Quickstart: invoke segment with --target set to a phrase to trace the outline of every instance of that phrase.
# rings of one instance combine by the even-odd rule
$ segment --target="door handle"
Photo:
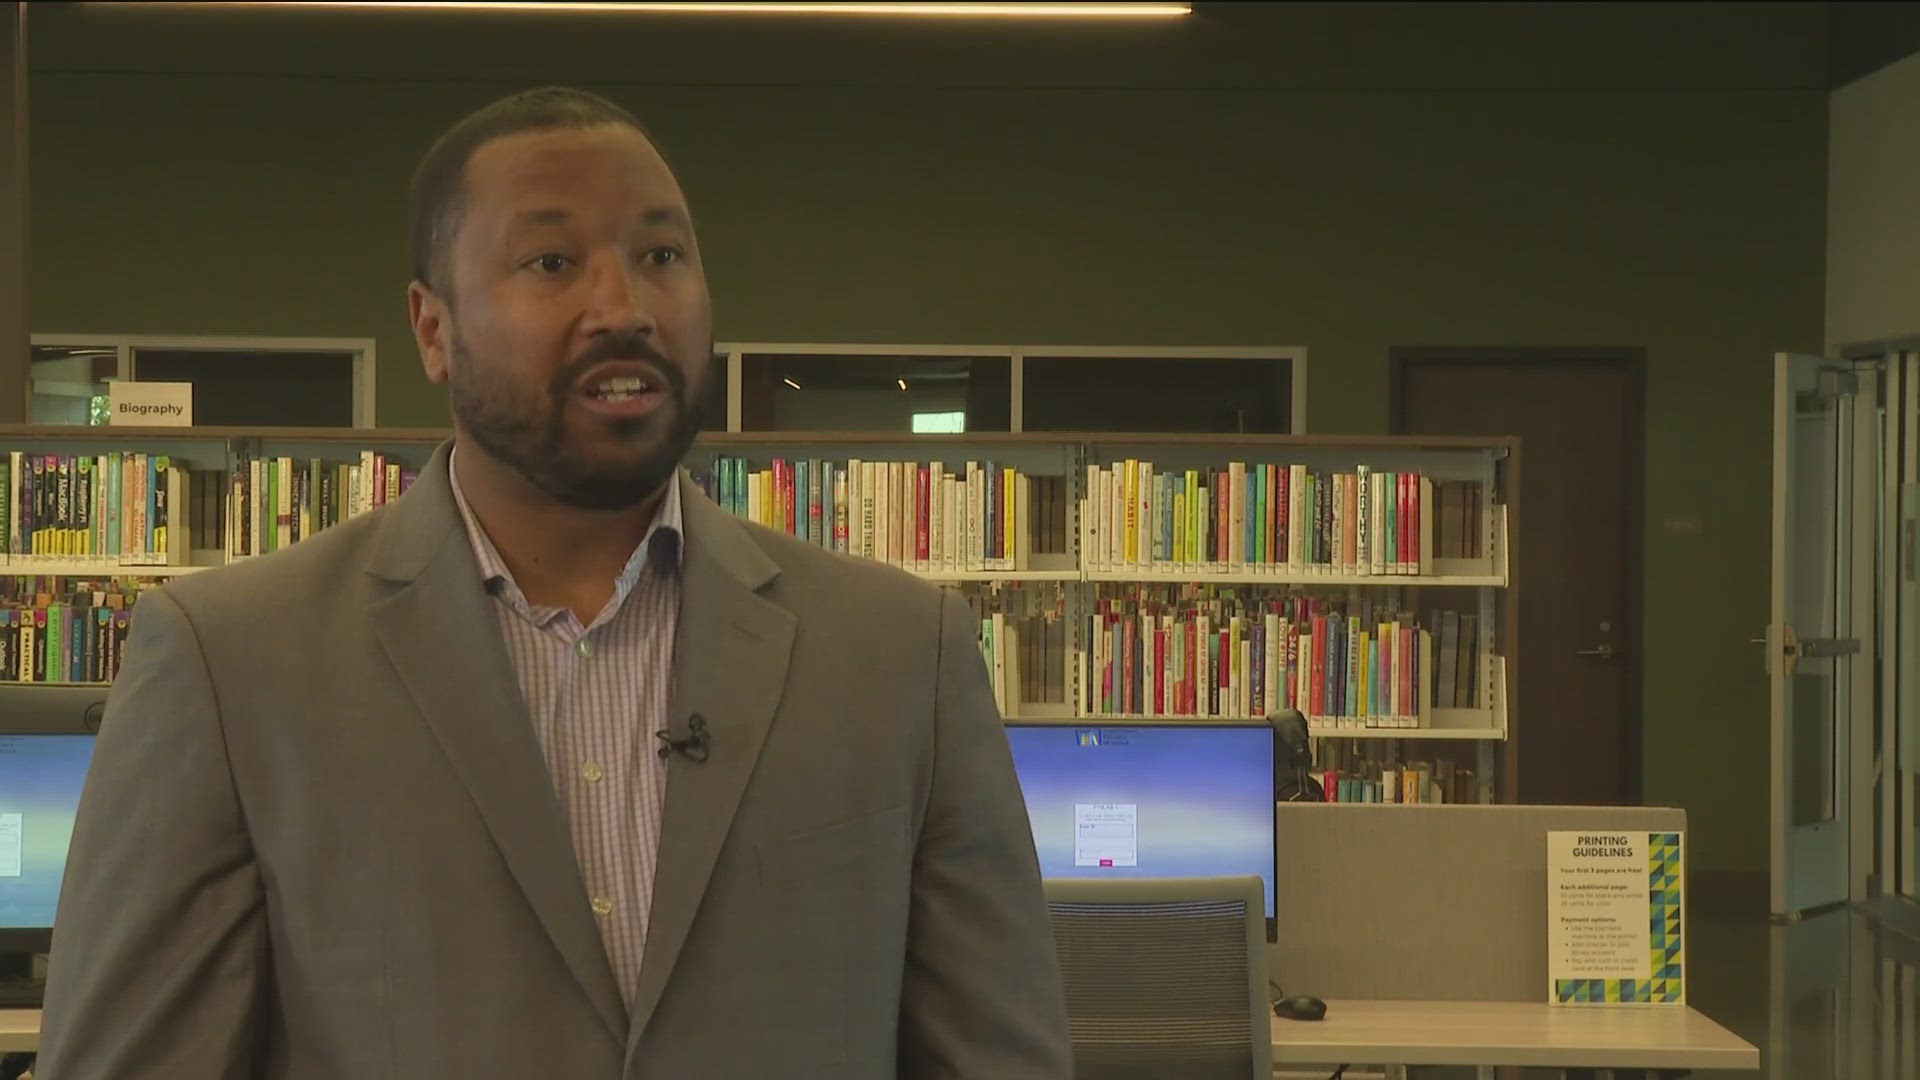
[[[1605,660],[1613,659],[1614,651],[1611,645],[1603,644],[1593,649],[1578,650],[1577,655],[1595,657]]]
[[[1858,655],[1863,649],[1859,638],[1799,638],[1791,624],[1782,628],[1782,641],[1780,647],[1780,656],[1784,660],[1786,676],[1791,677],[1796,673],[1798,662],[1802,659],[1837,658]],[[1755,643],[1768,644],[1769,638],[1749,639]]]
[[[1858,638],[1813,638],[1800,640],[1798,644],[1798,655],[1805,658],[1818,658],[1850,656],[1860,654],[1861,644]]]

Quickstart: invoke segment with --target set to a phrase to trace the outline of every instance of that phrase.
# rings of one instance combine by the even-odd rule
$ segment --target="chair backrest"
[[[1076,1080],[1146,1080],[1171,1076],[1187,1080],[1271,1080],[1271,1029],[1267,991],[1263,884],[1257,876],[1177,879],[1047,879],[1045,889],[1071,1020]]]

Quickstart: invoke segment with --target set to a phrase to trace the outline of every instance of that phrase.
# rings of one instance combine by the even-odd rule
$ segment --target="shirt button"
[[[598,916],[604,917],[610,915],[613,909],[612,903],[608,900],[602,897],[593,897],[591,904],[592,910]]]
[[[589,761],[581,768],[581,775],[589,782],[598,782],[603,778],[604,772],[599,763]]]
[[[577,650],[580,656],[584,658],[591,658],[593,651],[591,643],[587,640],[583,638],[577,644]]]

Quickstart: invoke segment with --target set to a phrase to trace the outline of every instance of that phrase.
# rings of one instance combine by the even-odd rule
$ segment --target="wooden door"
[[[1405,348],[1391,355],[1394,433],[1519,436],[1525,466],[1512,517],[1519,560],[1517,639],[1527,645],[1514,690],[1518,801],[1531,804],[1624,805],[1640,802],[1639,654],[1643,417],[1643,356],[1637,349]]]

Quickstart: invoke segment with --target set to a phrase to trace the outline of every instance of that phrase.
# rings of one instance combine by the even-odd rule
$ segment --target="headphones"
[[[1313,764],[1310,730],[1304,715],[1298,709],[1286,708],[1269,714],[1268,721],[1274,729],[1279,753],[1285,756],[1280,768],[1275,796],[1277,802],[1325,801],[1324,789],[1310,774]]]

